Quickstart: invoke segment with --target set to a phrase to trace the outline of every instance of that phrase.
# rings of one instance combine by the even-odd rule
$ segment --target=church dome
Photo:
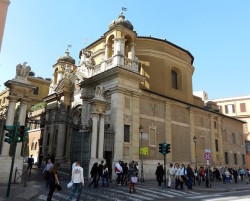
[[[109,29],[111,29],[117,26],[118,25],[124,26],[125,27],[133,31],[133,26],[131,22],[127,20],[125,20],[125,15],[124,17],[123,12],[121,12],[117,20],[113,20],[109,26]]]
[[[66,50],[64,55],[58,58],[57,62],[66,62],[70,63],[74,65],[75,64],[75,60],[69,55],[69,53],[68,49]]]

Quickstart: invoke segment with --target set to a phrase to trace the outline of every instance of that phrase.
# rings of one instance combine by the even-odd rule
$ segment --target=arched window
[[[31,150],[35,149],[34,148],[34,142],[32,142]]]
[[[178,89],[178,75],[176,71],[175,70],[171,70],[171,74],[172,84],[172,88],[177,89]]]

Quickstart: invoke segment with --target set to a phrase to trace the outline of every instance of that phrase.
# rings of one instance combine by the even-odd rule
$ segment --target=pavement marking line
[[[115,189],[109,189],[109,191],[118,192],[122,193],[126,195],[128,195],[132,197],[136,197],[141,199],[144,200],[154,200],[151,198],[149,198],[134,194],[130,193],[132,194],[128,193],[126,193],[126,192]]]
[[[69,196],[58,192],[56,192],[52,195],[55,196],[65,199],[66,200],[70,199],[69,198]],[[74,193],[77,194],[77,193],[78,192]]]
[[[184,192],[173,190],[168,190],[167,192],[170,194],[178,196],[189,195],[191,194],[189,194]],[[158,192],[160,191],[161,192],[166,193],[166,191],[159,189],[154,188],[150,188],[148,189],[154,190]]]
[[[43,195],[40,195],[38,198],[41,200],[47,200],[47,196]],[[52,201],[61,201],[59,200],[52,198]]]
[[[111,196],[109,195],[95,194],[97,193],[93,192],[88,191],[89,194],[94,194],[92,195],[97,196],[108,199],[109,200],[122,201],[120,199],[116,198],[109,197]],[[87,193],[86,197],[88,195]],[[117,194],[116,196],[118,196]],[[83,194],[84,196],[84,193]]]
[[[175,196],[160,192],[156,191],[148,190],[150,189],[145,189],[137,187],[136,189],[140,189],[142,191],[148,191],[148,192],[162,195],[165,197],[175,197]],[[153,194],[150,194],[148,195],[153,197]],[[161,198],[159,196],[156,197]]]
[[[186,199],[194,199],[207,198],[216,197],[221,196],[219,194],[207,195],[209,194],[205,195],[202,195],[190,197],[186,197]]]
[[[207,201],[217,201],[226,200],[235,201],[233,200],[238,201],[250,201],[250,198],[241,198],[233,196],[234,197],[226,197],[222,198],[208,199],[204,200]],[[248,195],[247,197],[249,197]]]

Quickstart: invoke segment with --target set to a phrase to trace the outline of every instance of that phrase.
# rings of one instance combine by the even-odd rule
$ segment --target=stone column
[[[190,144],[191,162],[192,164],[196,164],[197,163],[196,159],[197,149],[197,143],[195,148],[195,143],[193,139],[195,135],[195,126],[194,113],[192,109],[192,107],[190,107],[189,112],[189,116],[190,120],[189,124],[190,128]],[[197,139],[197,136],[196,137]]]
[[[173,153],[172,148],[173,150],[172,141],[172,136],[171,125],[172,127],[171,122],[171,103],[170,101],[166,101],[165,104],[165,130],[164,128],[165,132],[165,142],[166,140],[167,144],[171,144],[171,150],[170,148],[171,152],[168,154],[167,155],[167,162],[172,162],[173,160],[172,155],[173,157]]]
[[[123,112],[124,106],[124,96],[123,91],[117,90],[118,91],[113,91],[113,93],[111,95],[111,123],[113,127],[115,132],[114,147],[114,161],[118,161],[122,159],[123,157],[123,153],[124,133],[124,122],[123,120],[124,116]]]
[[[31,101],[28,99],[21,99],[20,108],[19,116],[18,119],[18,123],[19,121],[21,126],[25,126],[25,122],[27,109],[27,102]],[[16,156],[20,156],[21,154],[22,143],[17,143],[16,152]]]
[[[55,124],[51,124],[50,129],[50,133],[49,131],[50,135],[49,143],[48,152],[52,157],[52,154],[54,154],[53,151],[54,151],[53,148],[53,136],[55,133],[54,132],[55,128],[54,130],[55,126]]]
[[[131,143],[130,154],[130,158],[136,161],[140,160],[139,159],[139,141],[140,137],[139,128],[140,124],[139,119],[139,114],[140,98],[140,94],[135,92],[132,92],[132,104],[131,108],[132,112],[131,133],[131,140],[130,138]]]
[[[105,58],[103,59],[107,60],[108,59],[109,51],[109,46],[106,42],[105,47]]]
[[[104,141],[104,119],[105,115],[104,114],[100,114],[100,119],[99,134],[99,139],[98,154],[98,159],[103,159]]]
[[[92,128],[92,132],[91,147],[91,159],[96,159],[97,142],[97,134],[98,114],[96,113],[92,113],[92,123],[93,121]]]
[[[10,95],[9,95],[8,99],[9,99],[8,111],[7,115],[6,124],[4,125],[12,125],[14,124],[14,120],[15,114],[16,104],[18,100],[18,97]],[[4,137],[3,135],[3,140],[1,154],[3,156],[9,156],[10,144],[8,144],[8,143],[4,141],[5,137],[5,132],[3,133]]]
[[[129,50],[131,50],[128,56],[129,59],[134,60],[135,58],[135,50],[134,49],[135,43],[131,43],[130,46],[131,49]]]
[[[60,159],[64,157],[65,140],[65,137],[66,125],[62,124],[59,124],[58,132],[57,137],[56,155],[56,157],[55,155],[56,159]]]

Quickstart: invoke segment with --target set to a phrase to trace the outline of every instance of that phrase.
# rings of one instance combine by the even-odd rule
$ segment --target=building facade
[[[112,21],[107,32],[101,37],[87,47],[81,50],[79,54],[79,64],[77,68],[74,61],[67,50],[64,56],[60,57],[54,66],[54,76],[49,95],[43,99],[47,102],[45,125],[43,140],[43,155],[49,154],[55,156],[56,160],[64,164],[64,168],[70,168],[72,161],[76,158],[81,161],[87,176],[94,162],[105,159],[114,172],[114,165],[120,160],[127,161],[140,161],[139,148],[146,147],[149,153],[143,157],[143,167],[146,180],[155,178],[155,170],[158,162],[163,163],[163,156],[158,150],[159,143],[168,142],[171,146],[171,153],[167,155],[167,162],[191,163],[201,165],[207,165],[204,157],[205,149],[210,149],[212,156],[210,163],[213,166],[246,166],[244,158],[246,153],[243,138],[242,121],[219,113],[216,107],[205,107],[204,101],[198,97],[193,95],[192,82],[192,76],[194,71],[193,62],[194,58],[190,52],[166,40],[150,37],[138,36],[131,24],[121,12],[118,19]],[[224,135],[226,128],[226,133],[234,133],[234,138]],[[195,143],[193,137],[197,138]],[[143,131],[138,129],[143,127]],[[231,160],[232,156],[236,160]]]
[[[239,97],[234,97],[215,99],[211,101],[215,102],[219,106],[220,112],[221,112],[226,115],[231,117],[236,118],[245,122],[243,126],[244,139],[246,147],[247,159],[247,166],[249,170],[250,168],[250,96],[237,96]]]
[[[3,37],[5,24],[6,19],[7,15],[8,7],[10,3],[10,1],[8,0],[0,0],[0,51],[1,53],[1,49]]]

